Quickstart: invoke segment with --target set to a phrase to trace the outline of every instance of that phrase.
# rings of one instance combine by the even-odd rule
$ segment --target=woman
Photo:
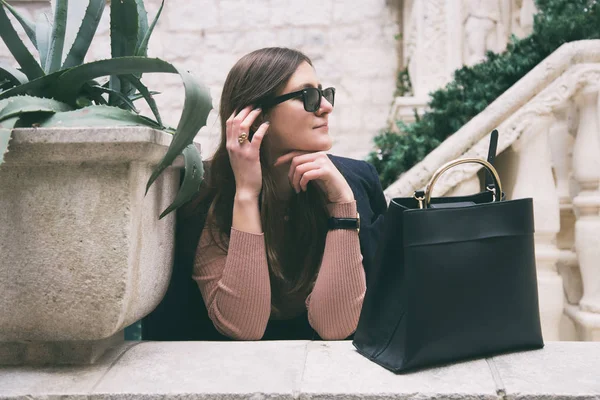
[[[197,283],[214,327],[223,335],[238,340],[320,338],[328,340],[346,339],[356,330],[366,288],[356,195],[360,196],[362,214],[359,219],[371,239],[367,245],[370,259],[379,224],[373,224],[387,207],[374,167],[364,162],[326,155],[332,144],[328,131],[328,118],[333,109],[335,92],[333,88],[322,89],[310,60],[300,52],[284,48],[265,48],[253,52],[240,59],[228,74],[221,97],[220,112],[222,135],[221,142],[209,164],[204,189],[210,199],[206,220],[198,245],[193,270],[193,278]]]

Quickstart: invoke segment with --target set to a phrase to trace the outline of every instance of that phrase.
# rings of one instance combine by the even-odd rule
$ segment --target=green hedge
[[[409,169],[420,161],[443,141],[459,129],[472,118],[481,112],[493,101],[539,63],[564,43],[579,40],[600,38],[600,0],[537,0],[538,13],[534,19],[533,33],[528,37],[521,39],[512,38],[505,52],[498,54],[488,52],[486,61],[471,67],[464,67],[454,72],[454,80],[444,88],[431,93],[431,99],[428,112],[424,113],[416,122],[405,126],[400,120],[396,123],[405,134],[399,135],[390,131],[382,131],[374,140],[376,149],[368,155],[368,161],[376,167],[384,188],[395,181],[401,173]]]

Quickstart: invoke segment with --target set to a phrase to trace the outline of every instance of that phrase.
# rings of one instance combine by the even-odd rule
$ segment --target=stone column
[[[575,229],[575,245],[583,282],[583,296],[580,301],[580,309],[587,312],[600,313],[600,191],[599,187],[600,179],[600,139],[598,115],[598,86],[589,86],[582,90],[577,99],[580,115],[578,129],[573,152],[573,175],[579,185],[580,190],[573,200],[576,218]]]
[[[421,116],[425,110],[430,99],[429,93],[441,88],[449,82],[452,78],[454,71],[462,66],[462,40],[458,38],[463,35],[461,20],[461,0],[404,0],[403,5],[403,41],[402,52],[403,64],[407,67],[412,87],[412,96],[405,95],[396,97],[387,121],[389,129],[395,132],[400,132],[395,122],[399,120],[408,123],[414,123],[416,111]],[[457,40],[448,40],[453,37]]]
[[[560,231],[557,236],[557,246],[560,250],[558,269],[563,279],[566,297],[569,304],[578,304],[582,294],[581,277],[574,248],[574,232],[575,220],[572,203],[571,192],[571,177],[572,155],[574,139],[570,132],[570,120],[573,116],[573,102],[566,102],[560,107],[554,110],[554,120],[549,130],[549,138],[551,150],[553,168],[560,205]]]
[[[412,2],[411,10],[404,10],[407,12],[405,23],[408,29],[404,33],[405,37],[404,50],[415,98],[427,99],[429,93],[442,87],[451,79],[452,70],[459,66],[453,65],[451,70],[448,64],[449,53],[448,48],[450,41],[448,35],[448,24],[447,17],[450,7],[454,6],[455,0],[421,0]]]
[[[534,206],[535,232],[535,248],[542,329],[545,340],[559,340],[559,330],[564,304],[563,283],[556,266],[559,256],[559,250],[556,245],[555,240],[560,228],[559,199],[552,172],[552,167],[548,134],[551,119],[540,117],[539,124],[530,127],[513,146],[518,155],[517,175],[512,195],[513,199],[520,198],[532,197]]]
[[[521,33],[520,31],[521,37],[529,36],[533,30],[533,24],[534,16],[537,12],[537,8],[535,4],[534,0],[523,0],[521,8],[519,11],[519,22]]]
[[[567,302],[566,306],[578,304],[583,292],[579,266],[574,248],[574,235],[575,217],[573,211],[571,192],[571,171],[574,136],[572,127],[573,123],[575,106],[573,101],[567,101],[554,110],[554,120],[549,129],[549,136],[554,176],[556,183],[559,201],[560,213],[560,228],[556,242],[559,249],[559,258],[557,264],[557,269],[563,280],[565,298]],[[561,323],[560,340],[580,340],[573,320],[564,315]]]

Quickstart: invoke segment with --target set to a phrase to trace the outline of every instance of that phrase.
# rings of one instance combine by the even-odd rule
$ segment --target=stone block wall
[[[201,130],[199,138],[203,146],[203,157],[209,157],[221,138],[217,112],[221,90],[228,71],[241,56],[260,47],[281,46],[296,48],[306,53],[313,61],[320,79],[325,86],[331,85],[337,87],[336,108],[331,117],[331,134],[334,139],[333,153],[363,159],[373,147],[372,139],[385,124],[393,98],[398,59],[396,35],[399,31],[398,16],[401,0],[195,0],[166,0],[163,12],[149,46],[149,55],[158,57],[187,69],[210,87],[214,108],[206,127]],[[162,92],[156,99],[163,119],[174,127],[177,122],[183,102],[183,90],[179,77],[162,74],[145,75],[144,81],[150,88]],[[88,55],[90,60],[105,58],[110,56],[109,13],[107,9]],[[39,11],[49,11],[49,0],[9,1],[33,20]],[[153,18],[160,4],[160,0],[145,0],[149,16]],[[70,2],[74,13],[83,13],[87,1],[80,0]],[[12,61],[4,44],[0,42],[0,62]]]

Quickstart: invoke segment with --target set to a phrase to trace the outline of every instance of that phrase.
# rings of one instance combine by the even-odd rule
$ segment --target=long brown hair
[[[273,306],[277,309],[277,304],[283,304],[286,295],[305,295],[311,290],[322,259],[325,244],[327,212],[324,194],[310,181],[306,191],[291,197],[288,211],[281,207],[282,202],[278,197],[271,171],[266,159],[265,145],[269,139],[267,134],[262,145],[260,154],[263,184],[259,200],[262,225],[264,232],[271,282]],[[205,183],[212,197],[206,223],[219,233],[218,238],[213,235],[213,241],[224,249],[227,245],[231,225],[235,190],[235,181],[226,146],[226,121],[233,112],[280,94],[287,82],[302,62],[312,63],[306,55],[293,49],[273,47],[257,50],[246,55],[237,62],[227,76],[220,101],[221,141],[212,159]],[[283,224],[284,216],[288,221]]]

